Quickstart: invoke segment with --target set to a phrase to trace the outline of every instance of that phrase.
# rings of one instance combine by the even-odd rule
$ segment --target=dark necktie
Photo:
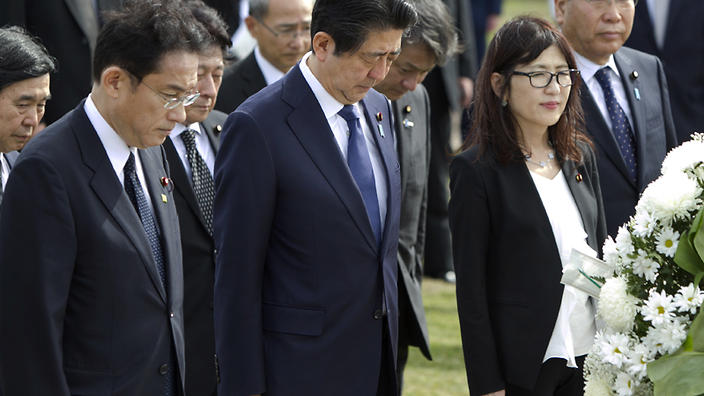
[[[338,113],[342,118],[346,120],[349,130],[348,156],[347,160],[350,171],[361,193],[372,228],[378,246],[381,239],[381,231],[380,214],[373,170],[372,165],[360,121],[360,116],[355,105],[346,105]]]
[[[186,148],[187,158],[191,168],[193,188],[196,199],[209,233],[212,235],[213,209],[213,204],[215,192],[214,182],[208,167],[196,148],[195,135],[195,131],[188,129],[180,134],[182,140]]]
[[[149,205],[136,172],[134,153],[131,153],[124,167],[124,188],[140,219],[146,234],[151,250],[164,290],[168,293],[165,261],[163,257],[163,253],[160,241],[159,230],[156,220]],[[175,368],[177,363],[172,345],[170,352],[170,362],[164,375],[164,383],[163,396],[172,396],[176,394],[177,385],[176,384]]]
[[[627,168],[630,180],[636,185],[637,179],[637,171],[636,148],[634,137],[629,121],[623,109],[618,103],[611,84],[608,66],[598,70],[594,75],[601,87],[604,94],[606,104],[612,126],[612,132],[618,143],[619,148]]]

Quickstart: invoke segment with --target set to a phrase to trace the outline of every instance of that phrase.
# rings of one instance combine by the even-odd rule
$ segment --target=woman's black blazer
[[[528,389],[533,389],[559,310],[563,289],[561,284],[562,266],[550,223],[539,194],[524,162],[500,164],[489,150],[480,157],[478,148],[474,147],[458,155],[451,164],[451,197],[449,212],[455,268],[457,276],[457,299],[464,355],[471,395],[479,395],[503,389],[508,383]],[[593,151],[588,145],[579,143],[584,158],[580,164],[570,160],[562,161],[562,170],[581,215],[590,246],[601,255],[601,246],[606,236],[606,228],[598,174]]]

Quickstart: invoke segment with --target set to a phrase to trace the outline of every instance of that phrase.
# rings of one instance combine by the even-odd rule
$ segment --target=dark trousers
[[[552,358],[542,364],[534,390],[528,390],[507,384],[506,396],[580,396],[584,394],[583,368],[585,356],[581,356],[576,359],[578,367],[574,368],[567,367],[565,359]]]
[[[394,366],[392,346],[388,335],[389,331],[385,317],[382,329],[382,349],[380,371],[377,393],[377,396],[397,396],[398,394]]]

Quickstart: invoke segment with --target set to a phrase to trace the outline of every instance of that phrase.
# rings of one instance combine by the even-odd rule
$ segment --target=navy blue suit
[[[376,395],[381,368],[382,348],[387,347],[392,381],[397,342],[397,250],[400,204],[400,169],[394,149],[389,101],[375,91],[370,91],[361,103],[384,164],[384,177],[388,187],[387,212],[381,246],[377,245],[363,201],[316,98],[297,65],[285,77],[251,97],[229,116],[224,128],[215,167],[216,196],[214,225],[217,251],[215,282],[215,334],[220,376],[219,394],[231,396],[264,393],[268,395]],[[381,137],[375,116],[378,112],[384,117],[379,123],[386,133]],[[389,315],[382,315],[385,304]]]

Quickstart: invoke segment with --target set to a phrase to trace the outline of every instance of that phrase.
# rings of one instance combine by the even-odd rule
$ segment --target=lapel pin
[[[377,124],[379,133],[382,138],[386,137],[385,136],[385,135],[382,124],[380,123]]]
[[[163,203],[167,203],[168,202],[167,195],[162,193],[161,196],[161,198]]]
[[[414,122],[411,121],[407,119],[405,119],[402,121],[402,125],[406,128],[410,128],[414,127]]]
[[[222,126],[220,125],[215,125],[215,127],[214,128],[217,133],[220,133],[222,130]]]
[[[406,105],[404,108],[404,113],[409,114],[407,113],[411,113],[412,109],[413,108],[409,105]]]
[[[636,80],[639,76],[639,74],[635,69],[630,75],[631,80]]]
[[[163,188],[164,187],[167,191],[168,192],[172,192],[173,190],[173,183],[171,179],[167,177],[161,177],[160,182]]]
[[[376,115],[376,120],[379,122],[383,121],[383,114],[380,112],[379,111]]]
[[[583,178],[581,174],[580,173],[577,173],[576,177],[575,175],[575,178],[578,184],[579,183],[583,181]]]
[[[639,89],[636,87],[634,87],[634,93],[636,100],[640,101],[641,98]]]

